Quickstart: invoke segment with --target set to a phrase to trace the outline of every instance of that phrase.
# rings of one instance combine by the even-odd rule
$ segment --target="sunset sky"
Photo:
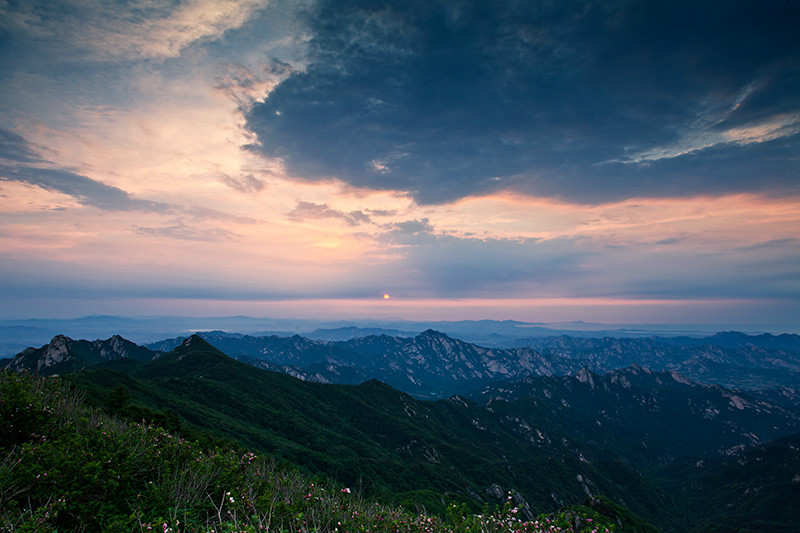
[[[75,317],[89,314],[450,319],[479,318],[617,323],[737,324],[800,331],[800,3],[786,0],[686,1],[247,0],[0,0],[0,318]]]

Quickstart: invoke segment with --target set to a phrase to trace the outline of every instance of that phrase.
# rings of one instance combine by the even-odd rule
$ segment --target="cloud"
[[[561,282],[573,278],[580,270],[580,264],[594,253],[581,247],[578,239],[540,239],[481,238],[449,234],[438,229],[426,218],[401,221],[382,226],[377,239],[386,249],[394,249],[401,256],[394,268],[401,272],[393,282],[393,286],[402,287],[407,295],[433,297],[477,297],[491,295],[495,297],[525,297],[549,295],[551,290],[557,286],[563,290]]]
[[[133,198],[125,191],[68,170],[60,169],[39,168],[31,166],[11,166],[1,165],[0,170],[0,180],[23,182],[43,188],[47,190],[59,192],[73,197],[81,204],[107,210],[118,211],[140,210],[144,211],[165,212],[170,210],[170,205],[162,203]]]
[[[236,178],[224,173],[220,173],[220,181],[233,189],[243,193],[253,193],[261,191],[265,185],[263,181],[255,177],[251,174],[247,174],[240,177]]]
[[[684,239],[680,237],[669,237],[667,238],[661,239],[657,241],[655,241],[655,244],[660,245],[671,245],[683,243]]]
[[[430,223],[428,218],[424,218],[419,220],[410,220],[394,223],[389,226],[394,229],[395,232],[406,235],[433,234],[434,228]]]
[[[186,224],[184,220],[179,218],[166,225],[154,227],[135,226],[131,229],[140,234],[156,237],[164,237],[174,239],[193,241],[223,241],[238,240],[239,236],[232,231],[221,228],[212,228],[202,227],[195,223],[190,225]]]
[[[432,243],[437,240],[435,229],[430,223],[429,218],[423,218],[418,220],[410,220],[388,224],[384,226],[384,231],[382,238],[394,244],[415,244]]]
[[[241,26],[258,10],[267,5],[267,0],[185,0],[176,2],[164,0],[134,0],[123,3],[100,0],[36,0],[0,4],[0,27],[9,31],[23,33],[43,41],[77,49],[98,61],[113,61],[178,57],[187,47],[195,43],[212,41],[220,38],[227,31]]]
[[[80,204],[110,211],[140,211],[164,214],[168,213],[185,215],[200,224],[209,221],[221,221],[239,224],[253,224],[258,221],[251,217],[235,215],[207,207],[195,205],[184,205],[152,201],[133,197],[127,192],[119,188],[88,177],[68,168],[58,168],[55,163],[42,158],[38,148],[22,136],[10,131],[0,129],[0,181],[21,183],[70,196]],[[237,178],[219,171],[220,180],[231,188],[244,193],[256,193],[264,188],[264,182],[248,173]],[[191,237],[191,233],[172,226],[160,234],[165,235],[171,233],[179,238]],[[216,237],[233,236],[220,232]],[[3,158],[10,163],[2,163]],[[205,234],[214,236],[213,232]]]
[[[368,224],[372,222],[370,216],[359,210],[347,212],[340,211],[331,208],[326,204],[318,204],[310,202],[298,201],[296,207],[291,211],[287,215],[290,220],[299,221],[303,221],[309,219],[321,219],[330,218],[342,220],[351,226],[356,226],[362,224]]]
[[[19,182],[39,187],[71,196],[81,204],[108,210],[125,211],[134,210],[158,212],[165,212],[171,209],[168,204],[133,198],[124,190],[103,183],[67,169],[55,168],[53,164],[40,156],[37,148],[23,137],[10,131],[0,129],[0,158],[12,162],[12,164],[4,164],[0,162],[0,181]]]
[[[34,148],[25,138],[10,131],[0,128],[0,159],[5,159],[9,161],[21,163],[36,163],[43,162],[43,160]]]
[[[196,206],[185,206],[178,208],[176,205],[175,209],[180,211],[196,220],[209,221],[222,221],[248,225],[255,224],[259,221],[253,217],[240,216],[210,208],[194,205]]]
[[[216,80],[215,88],[237,103],[241,110],[246,110],[259,100],[263,100],[280,81],[285,78],[295,70],[290,64],[272,57],[269,62],[262,65],[259,73],[255,73],[243,65],[229,64],[224,75],[219,76]]]
[[[794,238],[782,238],[780,239],[774,239],[745,246],[739,248],[739,251],[754,252],[764,253],[769,252],[773,255],[780,255],[790,250],[796,250],[800,251],[800,239]]]
[[[675,158],[716,147],[721,148],[733,148],[737,145],[742,146],[769,142],[793,137],[800,133],[800,112],[772,116],[765,120],[726,128],[720,128],[719,123],[715,124],[701,124],[697,127],[693,127],[683,133],[678,141],[669,145],[651,148],[642,153],[634,154],[616,162],[639,164],[661,160]],[[734,109],[737,109],[740,104],[736,103]]]
[[[795,157],[800,148],[796,117],[800,109],[799,57],[800,6],[782,1],[708,2],[634,0],[612,2],[488,3],[463,0],[433,2],[389,0],[364,4],[337,0],[322,0],[308,12],[309,49],[306,68],[293,71],[247,113],[247,126],[259,139],[255,148],[267,156],[281,158],[292,175],[311,180],[337,179],[357,187],[405,192],[422,204],[438,204],[504,190],[591,204],[642,196],[686,196],[723,192],[760,192],[800,194]]]
[[[430,233],[425,229],[414,231],[392,230],[380,238],[390,244],[401,244],[404,259],[400,261],[403,284],[410,295],[432,297],[513,297],[521,298],[550,296],[572,292],[572,280],[580,278],[582,264],[594,253],[581,248],[574,239],[555,239],[547,241],[528,239],[483,239]]]
[[[367,209],[366,212],[370,215],[380,217],[388,217],[397,215],[398,211],[396,210],[389,210],[371,209]]]
[[[394,248],[401,258],[389,268],[390,276],[387,283],[410,297],[483,297],[524,298],[575,297],[675,300],[703,298],[718,299],[770,299],[795,301],[800,293],[800,284],[796,274],[800,265],[797,239],[779,239],[745,247],[732,243],[698,243],[686,238],[672,238],[621,245],[606,236],[563,237],[547,239],[484,238],[456,236],[438,231],[426,220],[413,220],[387,227],[377,238],[389,249]]]

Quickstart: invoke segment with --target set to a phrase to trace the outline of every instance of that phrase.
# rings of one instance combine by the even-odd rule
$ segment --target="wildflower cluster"
[[[608,523],[596,514],[586,510],[567,510],[560,513],[541,515],[532,519],[526,518],[522,506],[515,504],[513,496],[509,494],[503,507],[492,512],[485,512],[481,514],[467,514],[464,507],[452,504],[447,509],[447,524],[436,531],[445,531],[449,533],[610,533],[614,531],[614,526]]]

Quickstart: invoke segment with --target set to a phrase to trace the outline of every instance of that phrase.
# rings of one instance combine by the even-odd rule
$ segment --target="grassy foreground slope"
[[[510,496],[504,505],[479,515],[465,513],[463,508],[452,504],[443,516],[428,515],[364,501],[356,491],[316,479],[252,453],[205,446],[151,425],[124,422],[85,405],[81,396],[58,379],[0,372],[0,418],[5,425],[0,437],[0,531],[41,532],[215,532],[290,532],[461,533],[475,532],[510,533],[558,533],[562,532],[601,533],[615,530],[619,510],[604,500],[595,501],[609,516],[605,516],[585,506],[526,520]],[[650,531],[634,519],[632,528],[616,527],[616,531]]]

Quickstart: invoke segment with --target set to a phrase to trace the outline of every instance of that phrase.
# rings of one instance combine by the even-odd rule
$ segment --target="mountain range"
[[[512,490],[532,514],[601,493],[669,531],[722,531],[745,526],[754,531],[790,531],[800,520],[792,504],[800,494],[800,409],[787,388],[770,393],[784,401],[774,403],[766,391],[736,391],[714,384],[701,384],[674,370],[654,371],[639,364],[596,373],[580,363],[605,361],[622,364],[634,346],[602,339],[595,345],[608,350],[593,358],[580,354],[556,358],[531,348],[510,350],[483,348],[428,330],[414,338],[379,336],[324,343],[298,337],[261,337],[212,333],[190,336],[168,351],[169,341],[150,351],[119,338],[90,342],[58,337],[46,347],[22,351],[8,368],[63,374],[97,403],[154,419],[167,413],[187,429],[202,430],[276,456],[348,484],[360,485],[371,494],[403,503],[435,505],[440,493],[478,507]],[[326,378],[351,368],[353,381],[388,368],[398,382],[425,392],[463,389],[462,395],[438,401],[422,401],[373,379],[356,386],[316,383],[246,365],[231,358],[294,368],[308,368],[308,361],[324,362],[319,373]],[[766,364],[792,359],[788,348],[744,342],[743,346],[703,348],[702,354],[725,354],[729,363],[756,349],[780,355]],[[248,356],[229,352],[247,345]],[[698,349],[672,341],[679,350]],[[714,506],[707,506],[707,494],[713,494]],[[552,346],[571,346],[558,338]]]
[[[677,371],[694,380],[733,388],[758,389],[781,387],[800,388],[800,335],[751,335],[729,332],[699,339],[688,337],[660,338],[587,338],[566,336],[531,338],[529,345],[512,348],[488,348],[462,341],[431,329],[413,337],[378,335],[351,338],[345,341],[312,340],[301,336],[252,336],[215,331],[199,333],[203,338],[229,355],[254,366],[286,373],[305,380],[356,384],[370,378],[377,379],[420,398],[439,398],[475,389],[482,383],[499,379],[521,379],[531,375],[565,375],[574,373],[584,367],[601,373],[638,364],[654,369]],[[183,340],[179,337],[147,345],[152,350],[165,351],[173,348]]]
[[[530,346],[549,358],[562,357],[581,360],[590,368],[602,371],[637,364],[656,369],[674,370],[699,381],[718,384],[731,388],[758,389],[783,386],[796,387],[800,382],[800,335],[789,334],[773,335],[748,335],[737,332],[722,332],[709,337],[596,338],[582,338],[569,336],[547,337],[531,339]]]
[[[677,372],[699,382],[743,390],[762,391],[764,398],[779,402],[796,400],[800,386],[800,335],[748,335],[729,331],[700,339],[691,337],[653,338],[589,338],[562,336],[533,339],[530,346],[503,349],[482,347],[432,330],[413,336],[370,335],[341,341],[315,340],[297,335],[255,336],[215,331],[197,334],[228,355],[255,367],[285,373],[307,381],[327,383],[358,384],[373,378],[419,398],[433,399],[468,393],[491,381],[524,379],[529,376],[560,376],[574,374],[584,367],[598,374],[638,364],[651,369]],[[139,346],[116,335],[107,340],[75,341],[58,334],[45,347],[25,349],[7,363],[11,370],[27,369],[43,375],[72,371],[113,358],[151,359],[178,346],[186,337],[177,337]]]

